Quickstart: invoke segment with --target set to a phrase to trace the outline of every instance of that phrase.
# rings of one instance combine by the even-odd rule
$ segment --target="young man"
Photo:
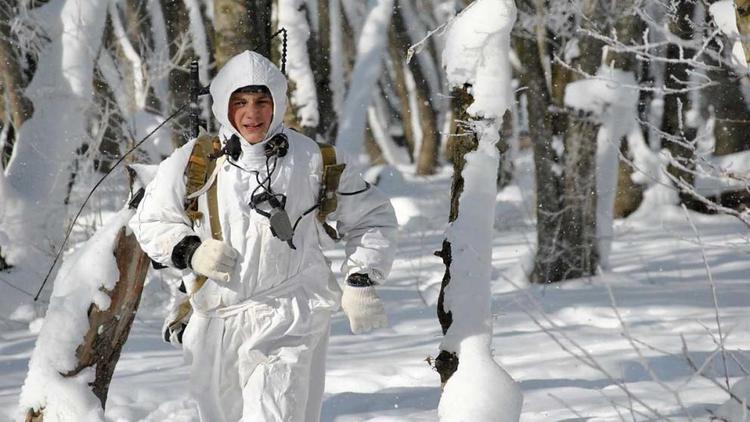
[[[215,183],[222,240],[212,238],[206,194],[199,196],[199,208],[203,217],[192,223],[184,209],[186,197],[185,169],[195,141],[191,141],[162,162],[130,224],[145,252],[158,263],[183,269],[193,311],[183,339],[186,356],[191,365],[190,382],[203,422],[266,421],[318,421],[323,393],[325,352],[327,348],[331,314],[341,304],[355,334],[387,325],[383,306],[374,289],[389,273],[394,253],[395,214],[388,200],[360,178],[351,166],[347,166],[338,185],[337,229],[345,243],[346,259],[342,270],[347,276],[342,295],[321,250],[321,244],[331,241],[316,216],[323,163],[318,145],[310,139],[283,126],[282,121],[286,108],[286,77],[263,56],[246,51],[229,60],[210,85],[214,115],[221,126],[219,134],[226,155],[217,160],[217,166],[208,184]],[[200,288],[192,282],[198,275],[209,278]]]

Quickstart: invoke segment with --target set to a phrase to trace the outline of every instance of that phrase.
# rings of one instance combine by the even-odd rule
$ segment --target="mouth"
[[[261,122],[262,123],[252,124],[243,124],[242,126],[245,130],[250,131],[256,131],[262,129],[264,124]]]

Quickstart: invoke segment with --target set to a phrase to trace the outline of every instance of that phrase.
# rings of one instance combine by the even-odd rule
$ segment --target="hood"
[[[287,79],[276,66],[262,55],[247,50],[230,59],[218,73],[211,83],[210,88],[210,93],[213,100],[212,110],[215,117],[222,127],[222,133],[230,132],[237,135],[243,139],[237,130],[231,124],[228,117],[228,107],[231,94],[239,88],[250,85],[264,85],[268,87],[273,97],[274,108],[273,117],[264,141],[280,130],[287,104]]]

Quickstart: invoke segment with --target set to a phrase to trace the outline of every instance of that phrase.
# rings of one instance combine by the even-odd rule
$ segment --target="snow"
[[[443,59],[449,85],[461,87],[465,82],[472,85],[470,92],[475,100],[468,110],[470,114],[487,118],[502,118],[502,114],[509,108],[512,100],[512,92],[504,87],[510,86],[511,70],[508,62],[509,58],[510,30],[516,17],[515,3],[504,0],[483,0],[475,2],[461,13],[460,18],[454,19],[446,32],[446,43],[443,52]]]
[[[516,181],[498,194],[492,206],[497,210],[491,237],[490,273],[492,333],[491,342],[497,362],[516,381],[524,394],[521,422],[545,422],[588,418],[592,421],[621,420],[610,400],[617,404],[621,413],[629,413],[629,398],[619,387],[619,383],[673,420],[687,420],[686,414],[644,368],[646,363],[664,384],[678,391],[694,420],[707,420],[729,396],[690,368],[682,351],[681,334],[688,344],[687,356],[701,364],[710,357],[707,374],[723,384],[724,370],[716,353],[714,308],[699,245],[682,209],[664,205],[644,216],[615,221],[609,271],[600,276],[545,286],[523,284],[522,275],[536,236],[533,224],[533,160],[528,150],[522,150],[516,162]],[[399,227],[398,258],[388,282],[380,290],[393,328],[361,336],[350,335],[345,315],[337,313],[333,321],[322,422],[389,421],[437,421],[440,395],[439,377],[424,360],[436,356],[442,337],[434,310],[443,270],[442,262],[431,253],[440,248],[448,213],[451,172],[446,169],[431,177],[414,176],[412,167],[380,168],[380,187],[394,198],[397,215],[412,215]],[[152,298],[165,295],[163,278],[173,277],[167,271],[152,272],[132,331],[114,375],[104,419],[109,422],[163,421],[198,422],[195,406],[188,398],[188,370],[179,351],[160,340],[164,302]],[[747,317],[748,289],[747,228],[731,217],[689,214],[699,231],[718,292],[721,324],[725,328],[727,353],[748,368],[746,352],[750,347],[750,321]],[[36,336],[18,324],[0,331],[0,421],[13,420]],[[613,380],[561,349],[551,336],[563,336],[576,343],[613,376]],[[612,290],[618,310],[632,337],[645,345],[641,360],[625,338],[607,291]],[[746,374],[732,358],[727,372],[732,386]],[[339,268],[344,252],[340,247],[329,252],[333,268]]]

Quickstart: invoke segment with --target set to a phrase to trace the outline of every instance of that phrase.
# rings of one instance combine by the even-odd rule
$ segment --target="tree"
[[[141,250],[133,233],[128,234],[125,225],[135,211],[138,202],[132,201],[111,221],[78,250],[71,262],[67,262],[55,284],[58,294],[53,296],[49,310],[35,347],[29,371],[21,395],[21,405],[26,415],[25,422],[43,422],[45,415],[52,415],[52,419],[66,418],[89,419],[96,415],[102,420],[111,379],[122,349],[127,339],[139,304],[150,259]],[[96,257],[98,249],[109,246],[112,256],[104,256],[95,268],[91,268],[90,258]],[[98,400],[99,407],[92,409],[91,401]],[[64,394],[73,390],[80,394]],[[135,179],[135,172],[131,172],[131,178]],[[90,380],[82,384],[81,378]],[[113,281],[109,276],[117,277]]]
[[[511,100],[509,59],[510,33],[517,13],[514,2],[507,0],[479,0],[471,5],[450,23],[444,55],[448,82],[458,100],[453,104],[469,118],[464,124],[461,144],[474,151],[461,153],[463,171],[454,173],[454,183],[452,187],[451,221],[441,256],[447,261],[439,305],[439,317],[444,333],[440,354],[436,360],[436,367],[440,373],[443,392],[438,409],[439,418],[444,421],[459,420],[517,422],[520,416],[522,397],[520,390],[513,380],[492,358],[492,320],[490,310],[491,239],[493,235],[494,203],[497,191],[495,180],[499,161],[498,144],[503,115],[510,107]]]
[[[416,138],[412,129],[406,130],[412,123],[410,116],[413,112],[418,117],[420,137],[419,150],[413,153],[416,157],[416,174],[421,175],[429,175],[435,172],[437,164],[439,143],[437,117],[428,82],[420,60],[416,59],[410,60],[404,60],[404,56],[414,42],[410,37],[403,11],[405,7],[410,7],[402,0],[397,3],[393,13],[393,24],[391,28],[394,43],[398,46],[397,50],[402,51],[401,55],[395,54],[394,61],[395,67],[400,68],[401,73],[405,73],[404,64],[408,65],[408,76],[413,82],[414,101],[412,102],[409,95],[401,95],[401,100],[406,111],[402,114],[402,124],[408,137]],[[412,139],[410,143],[413,147],[417,145],[416,139]],[[411,111],[412,104],[416,105],[416,110]],[[406,80],[403,80],[404,89],[406,89]]]
[[[65,202],[70,174],[68,164],[74,161],[77,149],[89,139],[85,115],[89,106],[94,58],[91,53],[97,51],[102,35],[108,2],[83,5],[79,0],[56,0],[39,7],[60,9],[60,24],[44,28],[50,40],[39,53],[36,71],[26,90],[26,95],[34,104],[34,113],[17,131],[13,154],[0,181],[0,191],[3,197],[0,225],[0,245],[9,264],[18,265],[27,270],[45,267],[54,251],[60,246],[64,231]],[[81,66],[66,66],[61,57],[81,59]],[[49,132],[49,121],[57,122],[54,133]],[[58,119],[64,111],[66,119]]]
[[[214,0],[215,62],[217,68],[221,68],[229,58],[247,49],[254,51],[270,58],[272,50],[271,41],[272,30],[271,21],[272,0]]]

